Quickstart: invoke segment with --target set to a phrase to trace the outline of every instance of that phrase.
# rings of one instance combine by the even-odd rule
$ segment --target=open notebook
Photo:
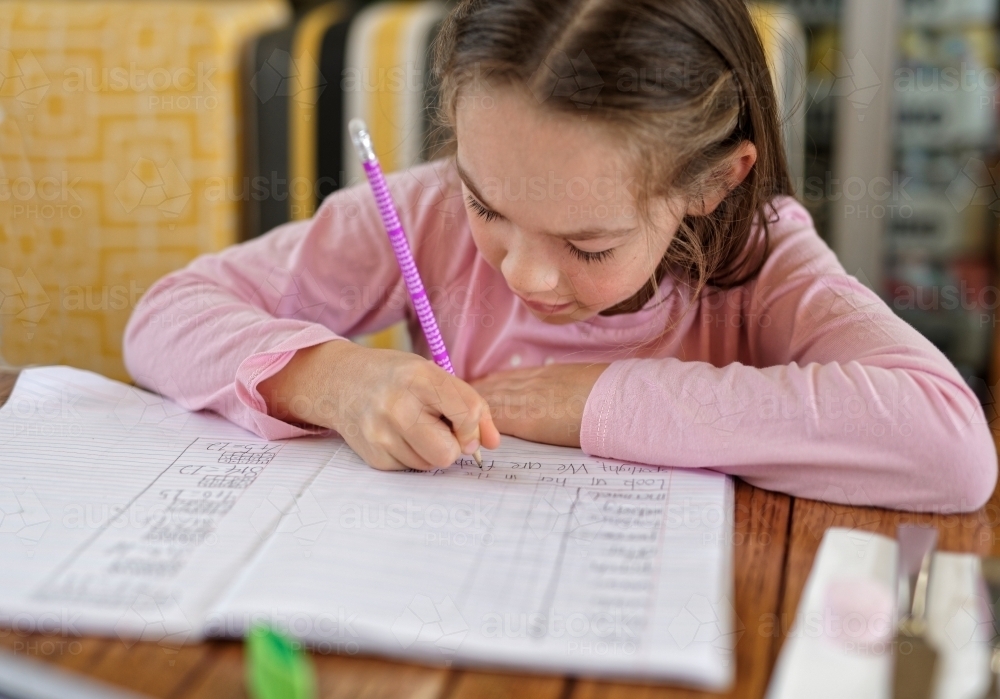
[[[213,414],[189,412],[155,395],[80,369],[52,367],[25,370],[0,415],[0,624],[17,630],[108,635],[176,644],[211,636],[237,637],[262,620],[322,651],[377,654],[422,661],[684,682],[721,690],[732,683],[738,623],[732,608],[732,482],[716,472],[659,468],[590,457],[579,451],[504,437],[501,449],[485,452],[482,471],[470,458],[434,472],[380,472],[370,468],[336,435],[267,442]]]

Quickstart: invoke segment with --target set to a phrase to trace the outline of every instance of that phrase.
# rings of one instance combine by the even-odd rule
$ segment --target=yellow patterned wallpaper
[[[242,184],[239,64],[246,39],[290,21],[290,8],[280,0],[147,1],[35,0],[0,0],[0,355],[11,364],[65,363],[127,380],[121,357],[121,338],[126,321],[139,296],[160,276],[181,266],[200,253],[216,250],[238,240]],[[162,322],[183,322],[182,318],[163,318]]]

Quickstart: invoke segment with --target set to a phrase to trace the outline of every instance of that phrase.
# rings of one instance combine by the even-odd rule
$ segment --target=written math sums
[[[284,445],[261,441],[233,441],[197,438],[125,507],[103,522],[94,536],[68,560],[63,563],[35,595],[37,599],[95,603],[99,605],[117,606],[143,594],[157,601],[178,598],[181,593],[170,583],[201,545],[213,540],[220,521],[239,500],[243,493],[275,458]]]

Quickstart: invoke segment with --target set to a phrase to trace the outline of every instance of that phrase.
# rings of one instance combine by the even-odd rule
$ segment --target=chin
[[[568,315],[561,315],[559,316],[537,316],[544,322],[555,325],[562,325],[576,322],[578,320]]]
[[[588,312],[583,309],[578,308],[570,314],[549,315],[541,314],[531,309],[531,312],[540,320],[549,324],[558,325],[563,325],[586,320],[596,314]]]

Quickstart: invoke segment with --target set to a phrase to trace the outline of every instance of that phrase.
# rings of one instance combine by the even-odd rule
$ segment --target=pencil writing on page
[[[348,124],[352,141],[359,156],[377,203],[385,227],[422,329],[435,362],[442,368],[455,376],[454,370],[426,293],[379,162],[374,152],[370,136],[364,121],[353,117]],[[477,448],[473,455],[479,467],[483,466],[481,449]]]

